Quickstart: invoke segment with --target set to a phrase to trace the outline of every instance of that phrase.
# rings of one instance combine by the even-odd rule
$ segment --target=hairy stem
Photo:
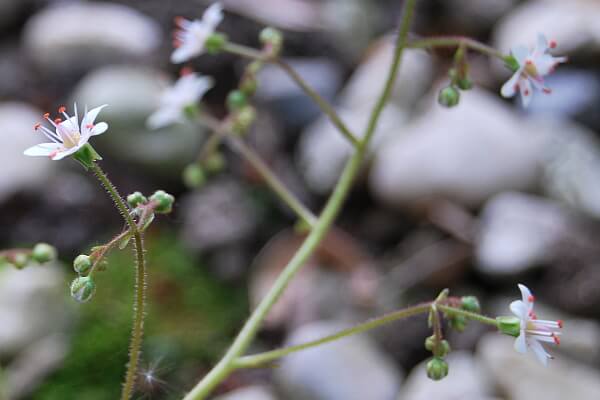
[[[458,308],[452,307],[445,305],[437,304],[437,309],[444,312],[449,314],[460,315],[472,320],[489,325],[496,327],[498,327],[498,323],[495,318],[490,318],[480,314],[471,312]]]
[[[435,37],[415,40],[407,43],[406,47],[411,48],[423,48],[446,47],[458,47],[462,46],[489,56],[498,58],[504,60],[507,56],[500,51],[494,48],[477,41],[470,38],[459,36],[442,36],[440,37]]]
[[[234,362],[235,369],[260,367],[265,364],[295,352],[328,343],[349,336],[365,332],[391,322],[427,312],[430,308],[430,303],[425,303],[394,312],[368,321],[347,329],[342,330],[334,334],[309,342],[249,356],[241,357]]]
[[[121,396],[121,400],[129,400],[133,394],[137,373],[141,350],[145,313],[146,279],[145,250],[144,250],[142,234],[130,213],[129,208],[112,183],[104,172],[97,163],[93,163],[91,169],[109,194],[117,208],[127,223],[134,237],[134,248],[136,259],[136,276],[133,325],[129,351],[129,361],[127,365],[127,370]]]
[[[298,250],[286,266],[269,291],[251,315],[229,349],[219,363],[185,396],[184,400],[198,400],[203,399],[221,382],[225,379],[234,368],[234,361],[245,352],[257,333],[264,319],[273,306],[277,302],[292,279],[317,248],[325,236],[341,209],[365,157],[367,147],[377,123],[382,110],[389,96],[396,79],[405,41],[407,36],[415,5],[416,0],[406,0],[404,8],[404,15],[402,20],[398,38],[398,45],[394,55],[394,59],[382,95],[373,111],[368,128],[361,145],[357,146],[355,152],[348,160],[332,194],[312,230]]]

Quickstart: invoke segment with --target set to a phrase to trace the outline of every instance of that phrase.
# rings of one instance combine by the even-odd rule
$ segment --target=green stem
[[[127,223],[134,236],[134,248],[136,256],[136,276],[133,325],[129,353],[129,361],[121,396],[121,400],[129,400],[132,396],[134,389],[141,350],[145,312],[146,274],[146,270],[144,250],[142,234],[130,213],[129,207],[120,195],[115,187],[97,163],[92,163],[91,170],[99,180],[109,194],[121,214]]]
[[[464,46],[473,50],[489,56],[498,58],[504,60],[507,56],[500,51],[494,48],[472,39],[460,36],[445,36],[441,37],[435,37],[415,40],[407,43],[406,47],[411,48],[422,48],[445,47]]]
[[[329,118],[336,127],[352,144],[355,147],[359,146],[360,142],[358,139],[341,119],[333,107],[322,97],[295,71],[293,67],[278,57],[275,58],[267,56],[263,53],[251,48],[232,43],[225,44],[224,50],[237,55],[251,59],[255,59],[274,64],[280,67],[320,108]]]
[[[254,150],[248,146],[243,140],[233,135],[228,135],[227,140],[231,147],[245,158],[262,177],[271,189],[298,215],[307,226],[312,227],[315,225],[317,219],[315,215],[302,204],[296,197],[279,179],[271,170]]]
[[[398,40],[398,48],[395,53],[393,63],[386,82],[384,92],[373,112],[368,129],[361,144],[347,162],[333,192],[313,228],[296,253],[283,270],[269,291],[253,312],[232,344],[220,362],[185,396],[183,400],[198,400],[203,399],[223,380],[234,370],[234,361],[245,352],[257,333],[264,319],[273,306],[278,300],[292,279],[313,253],[322,241],[341,209],[365,157],[367,145],[375,128],[384,105],[388,98],[396,79],[402,53],[402,46],[405,42],[415,5],[416,0],[407,0],[404,7],[404,16],[401,23]]]
[[[324,344],[349,336],[365,332],[391,322],[427,312],[430,308],[430,303],[425,303],[394,312],[371,320],[328,336],[309,342],[249,356],[241,357],[234,362],[234,368],[238,369],[259,367],[265,364],[295,352]]]
[[[487,317],[483,315],[467,311],[462,309],[440,304],[437,304],[436,306],[438,310],[442,311],[449,314],[460,315],[472,320],[482,323],[486,324],[491,325],[497,328],[499,323],[495,320],[497,319]]]

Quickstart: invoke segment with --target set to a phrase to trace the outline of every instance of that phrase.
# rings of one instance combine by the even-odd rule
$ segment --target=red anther
[[[552,92],[552,89],[548,88],[544,88],[542,89],[544,93],[549,94],[553,93]]]
[[[44,113],[43,116],[44,119],[49,119],[50,114],[48,113]]]
[[[533,63],[533,61],[531,60],[526,60],[526,64],[528,65],[532,65]]]
[[[63,113],[66,111],[66,107],[65,106],[61,106],[58,108],[58,112],[62,114]]]
[[[554,335],[552,336],[554,341],[556,345],[560,345],[560,338],[558,336]]]
[[[174,23],[179,26],[182,26],[185,20],[186,19],[181,16],[176,16],[174,19]]]
[[[94,124],[87,124],[86,127],[87,129],[91,129],[94,128]]]
[[[534,302],[535,301],[535,297],[533,295],[529,295],[527,300],[530,302]]]
[[[62,119],[61,118],[57,118],[53,121],[57,124],[58,124],[62,122]]]
[[[41,126],[41,123],[36,123],[34,126],[34,130],[38,130]]]
[[[557,323],[560,329],[561,328],[562,330],[563,326],[563,322],[562,320],[558,320]]]
[[[551,40],[549,43],[549,47],[553,49],[557,47],[557,42],[555,40]]]
[[[182,42],[179,40],[173,40],[173,47],[178,48],[182,45]]]
[[[528,96],[530,94],[529,90],[525,90],[524,93],[525,96]]]
[[[195,72],[193,70],[191,67],[187,66],[182,68],[181,68],[180,72],[180,76],[184,76],[189,75]]]

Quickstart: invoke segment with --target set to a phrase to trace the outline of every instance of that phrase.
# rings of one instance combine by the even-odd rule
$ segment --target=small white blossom
[[[174,85],[166,89],[161,96],[159,109],[149,116],[147,123],[148,127],[152,129],[156,129],[178,122],[184,122],[184,109],[189,106],[194,105],[213,85],[213,79],[209,77],[199,75],[188,70],[184,69],[181,76]]]
[[[51,119],[49,113],[44,114],[44,118],[52,125],[54,131],[38,123],[34,127],[35,130],[39,130],[52,142],[48,143],[42,143],[27,149],[24,154],[30,156],[47,156],[54,160],[60,160],[76,152],[89,141],[90,137],[104,133],[108,128],[108,124],[104,122],[95,124],[94,122],[99,112],[108,105],[99,106],[89,111],[86,110],[80,125],[77,110],[77,106],[75,103],[74,108],[74,116],[69,116],[66,112],[66,107],[62,106],[58,109],[59,114],[63,115],[65,119],[63,121],[61,118]]]
[[[177,17],[175,21],[178,27],[174,34],[174,45],[176,48],[171,57],[171,62],[177,64],[182,63],[190,59],[203,53],[205,49],[205,43],[209,36],[213,34],[216,28],[223,18],[223,10],[220,3],[215,3],[205,10],[201,20],[190,21],[182,17]]]
[[[522,300],[513,301],[510,305],[510,309],[520,320],[520,333],[515,341],[514,346],[515,350],[521,353],[526,353],[529,347],[541,363],[546,366],[549,359],[554,358],[546,352],[541,342],[551,343],[559,345],[561,332],[559,331],[563,325],[562,321],[538,320],[533,308],[535,299],[528,288],[524,285],[520,284],[518,286],[522,295]]]
[[[567,57],[554,57],[549,54],[549,50],[555,48],[557,44],[553,41],[548,42],[546,38],[543,34],[539,34],[536,45],[531,51],[523,46],[519,46],[512,49],[511,53],[517,62],[519,66],[511,78],[505,83],[501,89],[501,93],[503,97],[513,97],[519,89],[524,107],[528,106],[532,98],[532,89],[534,88],[548,94],[551,93],[551,89],[545,86],[544,81],[544,77],[552,72],[559,63],[563,63],[567,61]]]

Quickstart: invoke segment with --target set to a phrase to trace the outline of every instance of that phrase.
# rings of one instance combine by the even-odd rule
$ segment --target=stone
[[[595,399],[600,391],[600,371],[570,360],[560,355],[551,361],[548,367],[542,366],[530,352],[524,355],[513,350],[514,337],[502,336],[496,333],[490,333],[482,338],[478,346],[477,357],[488,372],[491,379],[502,393],[512,400],[544,399],[549,400],[580,399]]]
[[[5,139],[0,147],[0,157],[2,161],[2,168],[0,172],[0,203],[19,191],[41,189],[55,170],[58,163],[42,157],[27,157],[22,152],[29,147],[48,140],[42,134],[34,132],[34,123],[42,121],[42,112],[24,103],[14,102],[2,102],[0,106],[0,130],[3,134]]]
[[[217,397],[216,400],[277,400],[277,399],[270,388],[265,386],[249,386],[243,388],[234,390],[224,395]]]
[[[452,351],[446,359],[449,366],[449,371],[448,376],[441,380],[436,382],[427,377],[426,369],[426,365],[429,359],[422,362],[413,369],[402,386],[398,400],[427,400],[431,399],[442,400],[462,399],[475,400],[491,400],[496,398],[490,388],[489,380],[485,373],[480,366],[480,361],[476,360],[469,352],[461,351]]]
[[[30,58],[37,64],[51,71],[62,71],[84,70],[102,64],[150,56],[157,49],[161,42],[162,32],[158,24],[148,17],[131,8],[121,5],[102,2],[61,2],[41,10],[27,22],[23,35],[24,46]]]
[[[488,30],[492,26],[515,6],[519,0],[450,0],[445,3],[447,15],[444,17],[451,20],[453,25],[461,27],[461,32],[470,32],[475,33]]]
[[[275,371],[275,382],[283,394],[282,398],[293,400],[385,400],[394,399],[400,387],[402,374],[386,355],[380,351],[368,336],[358,335],[348,337],[338,341],[292,354],[282,359],[279,367]],[[336,322],[321,321],[305,325],[290,334],[285,345],[294,345],[317,339],[343,329],[346,325]]]
[[[487,202],[482,212],[479,230],[476,241],[476,249],[477,269],[484,274],[495,276],[504,276],[517,275],[532,267],[551,263],[557,256],[557,247],[570,231],[576,229],[574,221],[569,211],[556,202],[540,197],[514,192],[505,192],[497,195]]]
[[[145,123],[148,116],[158,108],[161,93],[169,84],[169,80],[161,71],[133,66],[107,66],[93,71],[84,77],[74,90],[71,98],[79,104],[88,104],[90,107],[103,104],[109,104],[100,115],[109,125],[109,132],[94,139],[94,145],[98,144],[99,150],[104,150],[121,159],[154,169],[157,173],[168,174],[179,177],[182,168],[196,157],[206,130],[191,123],[181,123],[156,130],[147,129]]]
[[[377,149],[369,177],[369,185],[376,198],[393,207],[421,206],[440,199],[450,200],[466,206],[478,206],[495,194],[508,190],[526,190],[535,186],[539,178],[539,168],[545,154],[540,142],[542,135],[533,133],[524,127],[525,121],[514,113],[497,97],[477,88],[463,94],[460,105],[450,110],[433,103],[415,120],[405,127],[394,126],[394,135]]]

